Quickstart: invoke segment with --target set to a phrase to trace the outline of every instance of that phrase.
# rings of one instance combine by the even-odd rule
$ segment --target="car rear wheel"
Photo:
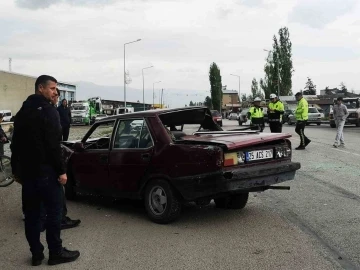
[[[242,127],[243,122],[242,121],[238,121],[240,127],[241,125]]]
[[[318,126],[322,125],[320,124],[322,123],[317,123]]]
[[[288,121],[288,125],[292,125],[292,123],[290,119]]]
[[[221,128],[223,124],[222,121],[220,121],[219,125]]]
[[[231,195],[227,197],[218,198],[214,199],[216,206],[216,207],[220,208],[229,209],[243,209],[246,205],[248,200],[249,194],[250,193],[241,193],[237,194]]]
[[[336,125],[334,124],[330,124],[331,128],[336,128]]]
[[[180,202],[179,197],[171,186],[167,181],[159,179],[151,181],[147,186],[145,190],[145,207],[148,215],[151,220],[156,223],[165,224],[175,220],[180,216],[182,206]]]

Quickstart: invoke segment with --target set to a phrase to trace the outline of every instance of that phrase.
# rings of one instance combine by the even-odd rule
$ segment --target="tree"
[[[347,88],[344,83],[345,82],[341,82],[340,85],[340,89],[343,93],[347,93],[348,92]]]
[[[308,79],[305,86],[303,93],[305,95],[316,95],[316,85],[314,85],[310,77],[306,78]]]
[[[220,70],[217,65],[217,64],[213,62],[210,66],[209,74],[209,78],[211,89],[210,88],[211,93],[212,107],[216,110],[221,111],[222,95],[222,83]]]
[[[264,95],[259,87],[257,80],[254,78],[253,77],[251,88],[251,94],[252,92],[251,98],[252,100],[256,98],[257,97],[261,97],[259,98],[264,99]]]
[[[212,109],[212,102],[211,97],[207,96],[206,97],[204,102],[204,106],[209,107],[207,108]]]
[[[273,41],[273,48],[271,52],[269,52],[264,69],[265,75],[264,79],[260,80],[260,85],[265,94],[265,97],[268,98],[271,93],[278,93],[278,88],[280,88],[280,96],[285,96],[292,95],[292,73],[294,72],[293,68],[292,59],[292,44],[290,40],[289,32],[287,27],[279,28],[279,40],[274,34]]]
[[[247,100],[247,95],[246,94],[242,94],[241,99],[242,103],[243,102]]]
[[[189,106],[194,106],[194,103],[191,101],[190,100]]]

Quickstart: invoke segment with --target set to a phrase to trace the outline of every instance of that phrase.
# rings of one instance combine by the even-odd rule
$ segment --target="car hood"
[[[188,142],[200,143],[219,144],[223,145],[229,150],[237,149],[238,148],[245,147],[262,143],[289,138],[291,137],[291,134],[285,133],[276,133],[278,134],[270,133],[246,133],[239,132],[235,133],[221,134],[221,132],[215,132],[212,134],[190,135],[182,137],[182,140]]]
[[[357,109],[351,108],[353,109],[348,109],[349,114],[350,113],[354,113],[357,112],[358,109]]]

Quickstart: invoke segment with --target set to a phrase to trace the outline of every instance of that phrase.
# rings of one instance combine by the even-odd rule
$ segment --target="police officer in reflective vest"
[[[304,131],[308,118],[308,103],[303,97],[302,93],[298,92],[295,96],[297,101],[298,101],[297,106],[295,112],[296,120],[297,120],[295,132],[300,135],[300,145],[296,148],[294,149],[299,150],[304,150],[307,145],[312,141],[306,137],[304,133]]]
[[[275,94],[271,94],[270,97],[270,101],[271,101],[268,106],[268,116],[271,133],[281,133],[282,131],[282,116],[284,113],[284,106],[283,104],[278,98]]]
[[[247,116],[250,120],[251,122],[252,129],[257,129],[261,132],[263,131],[265,126],[264,123],[264,117],[263,110],[260,106],[261,99],[258,97],[256,97],[253,102],[253,106],[250,108],[248,113]]]

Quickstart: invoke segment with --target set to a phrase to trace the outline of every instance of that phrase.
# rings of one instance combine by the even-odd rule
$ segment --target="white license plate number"
[[[269,159],[273,158],[273,150],[257,150],[259,151],[255,151],[247,152],[245,153],[245,157],[246,161],[251,161],[258,160]]]

